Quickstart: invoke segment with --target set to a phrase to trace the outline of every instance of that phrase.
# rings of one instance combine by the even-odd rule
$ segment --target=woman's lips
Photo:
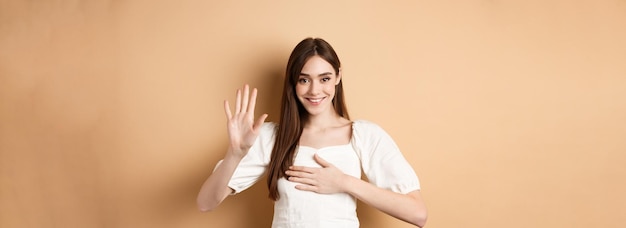
[[[321,98],[307,98],[305,99],[311,103],[311,104],[316,105],[321,103],[325,98],[325,97]]]

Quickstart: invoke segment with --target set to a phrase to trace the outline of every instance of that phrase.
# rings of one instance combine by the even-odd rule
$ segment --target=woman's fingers
[[[330,163],[323,159],[316,153],[315,155],[314,153],[314,160],[323,167],[328,167],[332,165]]]
[[[225,113],[228,119],[230,120],[232,118],[232,114],[230,108],[229,102],[226,99],[224,102],[224,107]]]
[[[249,91],[249,87],[248,84],[245,84],[243,88],[243,98],[241,106],[241,111],[242,113],[246,113],[248,110],[248,105],[250,97]]]
[[[319,188],[317,186],[307,185],[296,185],[295,188],[299,190],[314,192],[319,192]]]
[[[314,180],[310,178],[295,177],[293,176],[288,178],[289,181],[299,183],[313,186],[317,185],[317,182]]]
[[[235,113],[235,114],[239,114],[241,110],[241,91],[242,90],[238,89],[236,95]]]
[[[290,166],[289,168],[290,170],[306,172],[312,173],[314,168],[312,168],[304,166]]]
[[[314,178],[315,175],[312,173],[308,172],[298,171],[289,170],[285,172],[285,174],[291,177],[302,178]]]
[[[254,116],[255,108],[256,104],[257,92],[258,92],[256,88],[255,87],[252,91],[247,109],[247,111],[251,113],[252,116]]]
[[[254,129],[259,129],[265,121],[265,120],[268,116],[268,114],[264,114],[262,115],[258,118],[258,119],[256,123],[254,123]]]
[[[303,166],[290,166],[288,170],[289,171],[295,173],[310,173],[310,174],[314,173],[320,169],[318,168],[309,167]]]
[[[254,112],[256,107],[256,100],[258,92],[256,88],[254,88],[251,93],[250,90],[249,85],[245,84],[242,92],[242,89],[238,89],[236,95],[236,100],[234,113],[231,112],[229,103],[225,100],[224,107],[225,111],[228,118],[231,119],[238,116],[241,114],[243,115],[240,117],[249,116],[251,121],[254,116]],[[260,127],[264,122],[268,115],[264,114],[264,115],[260,116],[257,122],[253,123],[253,127],[256,128]]]

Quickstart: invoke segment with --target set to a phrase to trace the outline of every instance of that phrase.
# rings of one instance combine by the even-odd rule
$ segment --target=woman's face
[[[334,69],[330,63],[318,56],[312,56],[307,61],[303,67],[296,85],[296,94],[298,98],[310,115],[317,115],[328,112],[335,112],[332,102],[333,98],[334,98],[336,85],[340,82],[342,76],[336,74]]]

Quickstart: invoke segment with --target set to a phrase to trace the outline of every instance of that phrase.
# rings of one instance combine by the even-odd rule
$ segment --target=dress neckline
[[[318,151],[333,148],[338,147],[342,147],[351,146],[354,140],[355,130],[355,125],[356,121],[351,121],[350,125],[351,129],[350,134],[351,132],[350,138],[348,143],[343,144],[331,145],[317,148],[315,147],[302,145],[298,144],[298,147],[301,148],[306,148]]]
[[[297,147],[301,148],[304,148],[313,150],[318,151],[330,149],[334,148],[338,148],[350,146],[352,145],[352,139],[350,142],[346,144],[334,145],[326,146],[318,148],[309,146],[304,146],[300,145]]]

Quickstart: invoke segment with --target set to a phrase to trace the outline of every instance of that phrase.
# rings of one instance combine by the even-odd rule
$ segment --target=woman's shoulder
[[[363,119],[352,120],[354,126],[363,127],[372,127],[379,128],[381,127],[377,124],[371,121]]]
[[[382,127],[375,123],[368,120],[359,119],[353,121],[353,127],[354,133],[362,135],[368,134],[372,134],[376,135],[377,134],[383,133],[385,132]]]

